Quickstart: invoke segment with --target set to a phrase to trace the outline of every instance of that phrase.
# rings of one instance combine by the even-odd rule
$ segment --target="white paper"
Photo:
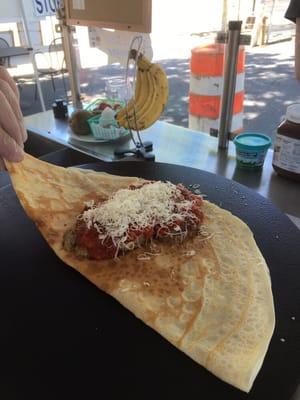
[[[296,173],[300,174],[300,140],[284,136],[284,135],[277,134],[274,149],[273,164],[283,169]]]
[[[85,0],[74,0],[72,1],[73,7],[73,9],[76,10],[84,10],[85,8]]]

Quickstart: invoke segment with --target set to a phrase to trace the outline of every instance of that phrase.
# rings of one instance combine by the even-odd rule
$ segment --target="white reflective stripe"
[[[245,73],[240,73],[242,74],[237,74],[236,79],[236,87],[235,92],[238,93],[242,91],[244,91],[244,85],[245,77]]]
[[[215,119],[203,118],[189,114],[189,129],[190,129],[203,132],[210,133],[210,129],[218,129],[219,123],[219,119],[213,120]]]
[[[219,96],[222,92],[221,88],[223,84],[223,78],[221,77],[209,77],[197,76],[191,75],[190,80],[190,92],[200,95]]]
[[[219,119],[212,119],[201,117],[196,116],[191,114],[189,114],[189,127],[190,129],[204,132],[210,133],[210,129],[218,129],[219,127]],[[240,113],[233,115],[231,126],[231,132],[234,132],[242,128],[243,128],[243,113]]]
[[[190,79],[190,92],[200,95],[215,96],[221,96],[223,88],[223,77],[196,76],[191,74]],[[235,92],[237,93],[244,90],[244,85],[245,73],[237,74],[236,81],[236,88]]]
[[[242,111],[241,113],[235,114],[233,115],[232,119],[231,128],[231,132],[234,132],[242,128],[243,128],[243,119],[244,115]]]

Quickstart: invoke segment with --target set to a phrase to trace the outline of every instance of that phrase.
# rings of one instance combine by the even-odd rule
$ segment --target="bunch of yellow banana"
[[[137,61],[137,73],[134,97],[128,102],[126,107],[119,111],[116,118],[120,126],[126,128],[130,128],[134,130],[142,130],[147,128],[153,124],[160,116],[163,111],[168,99],[168,93],[169,93],[167,76],[160,65],[151,63],[147,58],[142,55],[139,55]]]

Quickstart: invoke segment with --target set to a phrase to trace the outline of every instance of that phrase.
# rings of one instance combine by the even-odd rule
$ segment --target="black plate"
[[[1,253],[0,286],[1,323],[0,330],[0,398],[5,400],[16,399],[129,399],[222,399],[226,400],[253,399],[289,400],[296,389],[299,372],[299,326],[300,316],[299,263],[300,233],[287,217],[263,197],[239,184],[200,170],[165,164],[136,162],[89,164],[92,169],[123,175],[139,176],[150,179],[166,179],[175,183],[182,182],[187,185],[199,183],[203,193],[207,194],[209,200],[231,211],[245,221],[253,231],[258,245],[267,261],[271,274],[276,312],[276,328],[262,368],[249,395],[238,390],[215,377],[178,350],[136,318],[112,298],[103,293],[58,259],[42,238],[35,226],[26,216],[10,186],[0,190],[0,243]]]

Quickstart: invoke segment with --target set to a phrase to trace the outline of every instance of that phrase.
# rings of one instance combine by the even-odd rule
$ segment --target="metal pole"
[[[240,34],[242,21],[229,21],[228,41],[226,47],[224,69],[224,80],[222,97],[220,122],[219,127],[219,138],[218,142],[219,148],[224,149],[228,148],[229,135],[232,119],[234,96],[235,92],[237,64],[240,39]]]
[[[69,74],[69,78],[71,90],[72,101],[74,108],[78,109],[82,109],[82,105],[80,91],[80,86],[78,77],[77,72],[77,65],[76,56],[72,42],[72,34],[71,27],[63,24],[62,29],[62,39],[64,50],[66,62],[67,69]]]
[[[267,45],[270,41],[270,38],[272,26],[273,25],[272,22],[273,15],[275,7],[276,0],[273,0],[272,4],[271,13],[270,11],[269,22],[270,20],[267,32],[267,36],[266,43]]]
[[[43,95],[40,82],[39,79],[37,67],[34,55],[33,50],[30,53],[31,62],[33,67],[39,97],[42,109],[42,111],[46,111]],[[33,48],[32,44],[29,30],[28,23],[24,6],[23,0],[20,0],[20,2],[24,32],[25,38],[28,45],[28,47]]]
[[[61,21],[62,37],[62,42],[64,50],[66,65],[69,74],[69,78],[70,84],[73,107],[77,109],[81,109],[83,108],[81,100],[80,85],[77,73],[78,69],[75,50],[72,41],[72,27],[66,24],[65,15],[65,7],[62,1],[61,6],[57,13],[57,18]]]
[[[222,17],[221,30],[224,31],[226,30],[227,23],[228,11],[228,0],[223,0],[223,4]]]

